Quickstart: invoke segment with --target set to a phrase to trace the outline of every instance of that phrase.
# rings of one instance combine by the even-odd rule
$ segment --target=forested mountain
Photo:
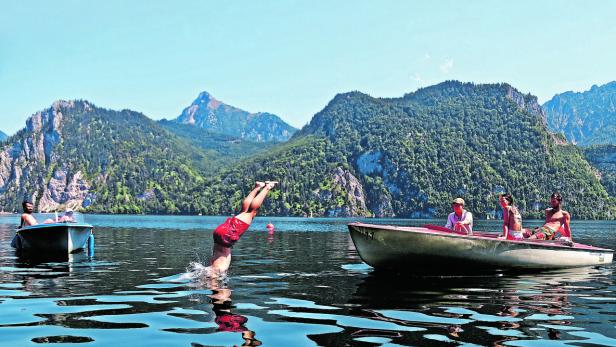
[[[596,145],[584,149],[584,153],[587,160],[598,170],[601,181],[611,197],[616,198],[616,145]]]
[[[251,113],[226,104],[216,99],[206,92],[202,92],[194,102],[189,107],[185,108],[180,116],[174,120],[175,123],[192,125],[201,128],[205,129],[210,133],[226,135],[256,142],[279,142],[288,140],[297,130],[286,123],[277,116],[269,113]]]
[[[140,113],[127,110],[115,111],[99,108],[85,101],[58,101],[50,108],[35,114],[28,119],[26,127],[11,138],[11,143],[5,144],[0,153],[0,203],[4,210],[18,209],[23,196],[29,196],[36,201],[35,208],[40,211],[47,211],[65,207],[86,208],[90,211],[116,213],[170,213],[191,212],[193,208],[191,192],[203,186],[205,175],[211,171],[208,155],[199,149],[194,148]]]
[[[564,194],[566,207],[577,218],[611,218],[614,214],[607,193],[577,147],[567,144],[564,138],[548,133],[536,97],[522,94],[507,84],[481,85],[447,82],[422,89],[398,99],[379,99],[357,92],[338,95],[287,143],[269,155],[265,155],[228,170],[218,178],[223,184],[208,187],[218,199],[206,212],[216,213],[228,210],[239,201],[241,191],[254,178],[280,179],[282,187],[265,202],[264,211],[268,213],[300,215],[364,215],[414,217],[444,216],[450,212],[450,201],[457,196],[464,197],[470,210],[480,217],[493,216],[499,212],[496,193],[507,191],[512,193],[525,216],[542,217],[551,191],[558,190]]]
[[[593,85],[590,90],[580,93],[569,91],[555,96],[543,105],[549,128],[555,132],[564,134],[569,142],[582,146],[597,144],[616,144],[616,81],[600,86]]]
[[[467,201],[467,208],[479,218],[494,216],[500,212],[496,194],[505,190],[513,194],[525,217],[541,217],[552,190],[559,190],[564,194],[566,208],[577,218],[615,218],[614,204],[599,179],[613,192],[613,177],[592,168],[583,156],[596,163],[611,163],[613,148],[585,152],[567,142],[562,135],[551,134],[546,127],[542,110],[534,96],[522,94],[507,84],[478,85],[451,81],[425,88],[399,98],[381,99],[357,92],[338,95],[302,129],[287,142],[255,146],[250,142],[191,126],[164,121],[156,123],[138,112],[105,110],[84,101],[57,102],[51,108],[33,115],[22,130],[0,148],[0,203],[4,210],[16,209],[24,195],[35,197],[37,209],[45,211],[67,206],[93,212],[120,213],[232,214],[256,180],[279,180],[281,185],[271,193],[260,212],[265,215],[442,217],[450,212],[450,201],[459,195]]]
[[[200,148],[210,155],[210,158],[214,160],[208,166],[221,167],[240,159],[268,149],[278,144],[278,142],[256,142],[218,133],[214,133],[206,129],[187,124],[180,124],[172,121],[164,120],[157,122],[166,129],[189,143],[195,148]]]
[[[0,132],[0,141],[4,141],[8,136],[8,135],[1,131]]]

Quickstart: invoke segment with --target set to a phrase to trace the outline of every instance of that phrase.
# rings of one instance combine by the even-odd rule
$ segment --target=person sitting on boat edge
[[[463,232],[469,235],[472,235],[473,222],[473,218],[472,213],[464,209],[465,201],[461,198],[457,198],[453,200],[452,205],[454,212],[450,213],[447,220],[446,228],[459,232]]]
[[[33,212],[33,205],[32,201],[28,199],[24,199],[22,203],[23,212],[24,212],[21,216],[20,220],[20,224],[19,228],[24,228],[22,227],[36,225],[39,223],[37,221],[32,214]]]
[[[503,238],[513,240],[518,240],[524,238],[523,234],[522,223],[522,217],[518,209],[514,204],[514,201],[512,195],[507,193],[499,194],[499,203],[503,210]]]
[[[547,208],[545,211],[545,221],[544,225],[524,232],[524,237],[531,239],[554,240],[557,233],[561,234],[560,239],[571,242],[572,240],[570,226],[570,213],[562,209],[562,195],[558,192],[554,192],[550,198],[550,202],[551,208]]]
[[[278,182],[272,181],[261,182],[257,181],[253,189],[243,201],[241,213],[233,217],[228,218],[224,223],[220,225],[214,230],[213,235],[214,243],[212,253],[211,269],[217,274],[221,274],[227,271],[230,265],[232,247],[249,227],[266,197],[268,193]]]

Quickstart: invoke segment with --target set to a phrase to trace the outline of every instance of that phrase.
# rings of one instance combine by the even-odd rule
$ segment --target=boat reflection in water
[[[563,342],[593,343],[600,335],[595,336],[586,332],[595,329],[591,320],[606,308],[601,305],[592,305],[595,299],[591,293],[609,291],[613,269],[609,267],[584,267],[580,268],[555,270],[531,274],[506,275],[497,273],[479,276],[392,276],[388,273],[373,271],[358,286],[348,304],[356,308],[352,314],[424,330],[414,334],[404,334],[368,329],[357,330],[350,333],[353,338],[376,339],[387,339],[394,343],[404,345],[424,345],[427,339],[450,343],[462,342],[486,346],[523,345],[541,340],[563,340]],[[578,309],[585,306],[583,312]]]

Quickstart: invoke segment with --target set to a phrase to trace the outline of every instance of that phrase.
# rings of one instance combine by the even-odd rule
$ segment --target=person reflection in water
[[[210,286],[213,292],[209,297],[212,299],[212,309],[215,315],[215,322],[218,326],[217,331],[224,332],[241,332],[244,342],[241,346],[260,346],[262,343],[255,336],[255,332],[248,329],[245,326],[248,320],[246,317],[241,315],[232,313],[231,308],[233,307],[231,299],[231,289],[224,287],[219,287],[217,280],[213,279]]]
[[[214,230],[213,235],[214,243],[212,253],[212,260],[211,265],[212,275],[224,274],[228,270],[231,260],[231,251],[233,246],[249,227],[270,190],[273,189],[278,182],[272,181],[261,182],[257,181],[254,188],[243,201],[241,213],[233,217],[228,218],[224,223],[220,225]]]

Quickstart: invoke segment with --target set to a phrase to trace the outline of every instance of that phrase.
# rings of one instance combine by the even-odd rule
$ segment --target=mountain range
[[[569,142],[582,146],[597,144],[616,144],[616,81],[600,86],[593,85],[588,91],[579,93],[570,91],[556,95],[543,105],[546,116],[548,126],[552,131],[564,134]]]
[[[562,190],[568,210],[577,218],[611,218],[615,215],[612,190],[599,169],[588,161],[604,161],[612,152],[591,153],[569,144],[563,136],[549,132],[546,126],[546,115],[534,96],[521,93],[508,84],[475,84],[449,81],[396,98],[383,99],[356,92],[339,94],[300,131],[284,127],[279,118],[260,118],[261,126],[255,126],[258,116],[247,113],[240,117],[239,109],[223,104],[204,92],[174,120],[153,121],[142,114],[129,110],[115,111],[97,107],[86,101],[61,101],[31,117],[25,127],[0,148],[0,204],[6,210],[17,209],[23,196],[35,197],[37,210],[46,211],[67,207],[106,213],[136,213],[231,214],[256,180],[276,179],[281,182],[279,189],[273,190],[262,208],[262,214],[310,216],[364,216],[441,217],[450,212],[450,200],[461,195],[478,217],[494,217],[500,212],[495,194],[505,191],[512,192],[525,216],[540,218],[552,190]]]
[[[1,131],[0,132],[0,141],[3,141],[8,138],[8,135]]]

